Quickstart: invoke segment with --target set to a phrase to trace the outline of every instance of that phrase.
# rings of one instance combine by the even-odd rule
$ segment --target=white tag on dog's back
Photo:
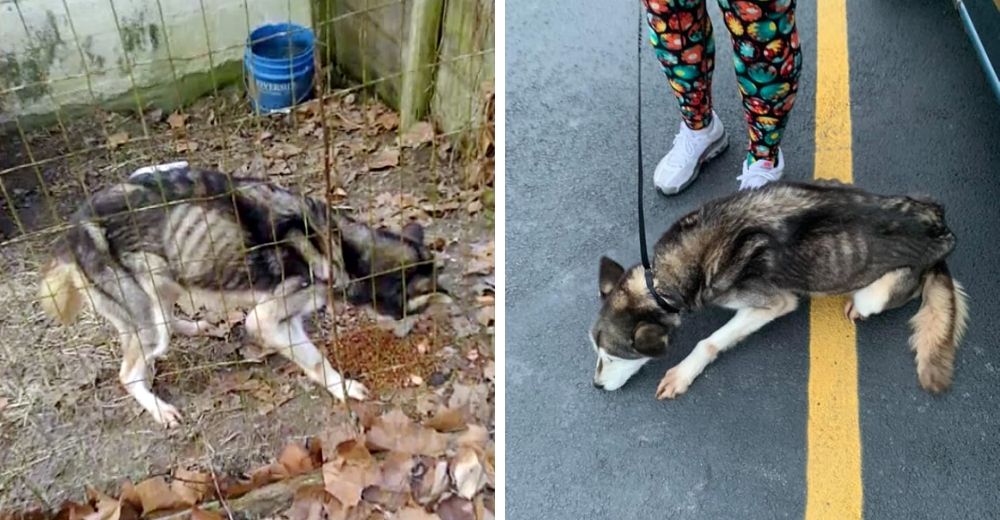
[[[129,175],[129,180],[134,179],[140,175],[149,174],[160,172],[161,173],[176,170],[186,169],[190,166],[187,161],[175,161],[177,162],[165,163],[157,165],[152,165],[139,168],[134,171]]]

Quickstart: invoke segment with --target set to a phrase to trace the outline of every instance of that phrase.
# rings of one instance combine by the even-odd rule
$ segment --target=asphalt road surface
[[[679,400],[659,402],[652,397],[663,372],[730,317],[727,311],[711,310],[686,318],[669,358],[649,364],[621,390],[608,394],[590,386],[595,359],[586,335],[599,307],[597,295],[598,258],[605,253],[628,265],[639,261],[635,219],[635,49],[638,2],[587,0],[573,3],[512,0],[506,3],[506,187],[507,234],[506,451],[507,517],[512,519],[801,518],[805,509],[809,363],[809,304],[763,329],[711,365]],[[1000,283],[996,247],[1000,238],[1000,112],[951,1],[849,0],[848,25],[854,182],[875,192],[927,192],[943,202],[960,243],[949,261],[953,274],[967,286],[972,301],[970,329],[958,355],[954,388],[936,399],[918,388],[907,339],[916,304],[870,319],[857,327],[858,383],[864,518],[996,518],[1000,511]],[[716,108],[730,132],[730,149],[703,171],[699,180],[680,196],[666,199],[646,185],[648,234],[653,242],[675,219],[704,201],[736,189],[745,136],[726,32],[714,2],[709,2],[717,37]],[[816,31],[816,0],[799,0],[797,21],[805,57],[798,99],[783,144],[787,178],[806,180],[813,176]],[[673,99],[651,51],[643,49],[645,167],[648,177],[669,145],[679,120]]]

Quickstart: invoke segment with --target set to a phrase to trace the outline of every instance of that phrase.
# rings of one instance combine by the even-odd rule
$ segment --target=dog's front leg
[[[657,399],[672,399],[685,392],[696,377],[711,363],[717,358],[718,354],[731,348],[744,338],[775,319],[791,312],[797,307],[797,298],[791,294],[784,294],[775,298],[767,307],[751,307],[738,309],[734,317],[709,337],[699,342],[688,356],[680,363],[666,372],[657,389]]]
[[[340,401],[349,397],[359,400],[367,399],[367,389],[359,382],[343,378],[340,373],[331,366],[329,362],[307,336],[302,321],[302,316],[322,307],[325,303],[321,290],[305,289],[257,305],[248,315],[245,322],[247,331],[260,340],[265,348],[278,353],[297,364],[313,381],[321,385]]]

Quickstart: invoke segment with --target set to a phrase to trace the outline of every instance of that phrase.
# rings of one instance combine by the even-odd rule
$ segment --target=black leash
[[[648,290],[661,308],[670,313],[680,313],[679,309],[668,303],[656,292],[654,288],[652,267],[648,256],[647,249],[643,199],[643,176],[642,127],[641,113],[642,115],[641,56],[644,37],[643,22],[644,7],[640,3],[639,14],[639,35],[637,43],[637,169],[638,176],[637,181],[638,220],[641,260],[644,271],[645,282]]]

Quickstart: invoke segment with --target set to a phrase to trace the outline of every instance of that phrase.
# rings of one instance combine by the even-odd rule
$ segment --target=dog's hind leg
[[[177,409],[156,396],[151,390],[152,368],[152,360],[166,352],[168,345],[170,332],[165,317],[155,312],[155,304],[147,298],[142,298],[147,295],[136,287],[129,287],[128,283],[122,283],[121,292],[130,296],[125,300],[131,302],[130,308],[126,308],[99,291],[92,291],[92,299],[96,311],[111,322],[119,332],[123,353],[123,358],[119,376],[120,381],[130,395],[159,423],[167,427],[172,427],[178,424],[181,416]]]
[[[765,306],[747,307],[738,309],[735,315],[723,326],[707,338],[699,342],[688,356],[676,366],[668,370],[657,387],[657,399],[673,398],[684,393],[696,377],[711,363],[717,358],[718,354],[731,348],[744,338],[776,319],[793,311],[797,306],[797,297],[791,293],[782,293],[772,297]]]
[[[153,360],[144,347],[144,341],[165,342],[169,335],[167,327],[158,327],[154,332],[124,333],[122,339],[124,354],[119,376],[121,382],[126,389],[144,409],[148,411],[158,423],[169,428],[178,425],[181,418],[180,412],[173,406],[162,400],[153,393],[150,386],[150,380],[152,372],[149,363]]]
[[[902,268],[888,272],[869,285],[855,292],[845,306],[845,316],[851,320],[865,319],[871,316],[903,305],[920,294],[920,274],[909,268]]]
[[[266,349],[276,352],[294,362],[315,382],[321,385],[340,401],[349,397],[360,400],[367,399],[367,390],[361,383],[342,377],[309,339],[303,327],[302,317],[325,305],[324,287],[311,287],[304,290],[295,291],[291,289],[283,290],[295,284],[286,284],[278,290],[278,294],[287,293],[284,297],[277,297],[259,304],[248,314],[245,322],[247,331],[261,341]]]

